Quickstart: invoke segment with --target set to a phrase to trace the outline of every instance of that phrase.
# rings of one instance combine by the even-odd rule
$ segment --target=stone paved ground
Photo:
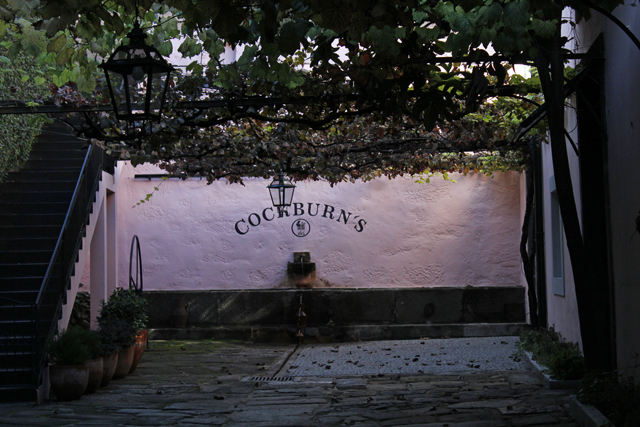
[[[395,341],[355,342],[336,344],[318,344],[301,346],[287,364],[284,371],[291,376],[360,375],[387,374],[398,374],[447,373],[471,371],[505,371],[526,369],[526,364],[516,355],[515,348],[518,337],[482,337],[447,339],[399,340]]]
[[[505,371],[491,371],[475,368],[472,372],[400,374],[394,373],[352,376],[335,375],[286,377],[286,368],[299,359],[294,346],[268,345],[205,341],[194,342],[152,342],[135,373],[75,402],[61,403],[52,400],[40,406],[29,404],[0,404],[0,426],[256,426],[447,426],[451,427],[476,426],[578,426],[563,408],[570,392],[545,390],[536,375],[525,369]],[[268,382],[269,378],[280,378],[281,382]]]

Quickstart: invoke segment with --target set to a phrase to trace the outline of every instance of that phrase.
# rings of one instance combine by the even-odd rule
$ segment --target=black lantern
[[[154,47],[148,46],[144,41],[146,37],[137,20],[132,30],[127,36],[131,43],[119,46],[108,60],[100,65],[105,72],[112,103],[117,119],[130,122],[149,120],[159,120],[170,81],[169,76],[173,68]]]
[[[291,205],[294,192],[296,186],[292,184],[290,180],[284,176],[283,172],[280,172],[278,178],[274,179],[272,183],[268,187],[274,208],[277,207],[279,211],[283,208]]]

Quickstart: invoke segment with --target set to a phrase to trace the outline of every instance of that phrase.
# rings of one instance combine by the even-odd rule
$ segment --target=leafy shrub
[[[578,399],[583,403],[592,405],[599,409],[612,423],[618,427],[635,427],[640,426],[640,385],[636,385],[631,377],[628,378],[618,377],[615,372],[606,372],[608,373],[588,374],[583,378],[581,388],[578,395]]]
[[[523,331],[520,335],[520,340],[517,345],[520,350],[531,352],[534,359],[549,369],[549,374],[554,378],[560,380],[573,380],[580,379],[585,373],[586,366],[582,355],[577,344],[568,342],[563,339],[560,333],[556,332],[552,326],[548,329],[543,329]]]
[[[96,359],[100,358],[104,356],[104,349],[98,332],[93,330],[81,328],[83,332],[84,336],[85,345],[89,351],[91,359]]]
[[[128,290],[117,288],[106,303],[103,301],[98,320],[100,336],[106,353],[109,354],[123,348],[127,348],[131,346],[135,343],[135,338],[139,331],[146,329],[148,320],[147,311],[147,302],[138,294],[133,290]]]
[[[49,356],[53,363],[60,365],[82,365],[92,358],[90,346],[87,340],[91,340],[88,336],[87,331],[79,327],[71,327],[57,335],[49,345]]]
[[[580,379],[584,376],[586,369],[584,358],[580,352],[578,346],[573,343],[564,343],[567,344],[571,344],[575,347],[561,349],[552,359],[549,366],[550,371],[553,377],[562,380],[573,380]]]
[[[135,335],[133,334],[133,330],[129,324],[122,320],[110,315],[105,315],[98,318],[99,324],[99,328],[98,332],[105,355],[112,354],[119,351],[120,349],[127,348],[133,345],[135,341]]]

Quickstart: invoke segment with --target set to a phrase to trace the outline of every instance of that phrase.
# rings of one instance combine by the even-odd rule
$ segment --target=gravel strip
[[[303,346],[300,351],[290,359],[281,373],[291,376],[318,376],[396,374],[418,374],[422,373],[445,374],[453,372],[526,370],[527,366],[516,354],[516,343],[519,337],[481,337],[474,338],[430,339],[345,343],[337,345],[326,344]]]

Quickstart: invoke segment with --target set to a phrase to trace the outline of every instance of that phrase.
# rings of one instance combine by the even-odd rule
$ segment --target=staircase
[[[103,150],[71,135],[70,129],[60,121],[44,129],[33,149],[29,159],[20,171],[10,173],[0,188],[0,401],[19,400],[36,400],[38,387],[42,382],[42,370],[46,363],[46,342],[56,333],[57,323],[73,271],[101,174],[103,161]]]

